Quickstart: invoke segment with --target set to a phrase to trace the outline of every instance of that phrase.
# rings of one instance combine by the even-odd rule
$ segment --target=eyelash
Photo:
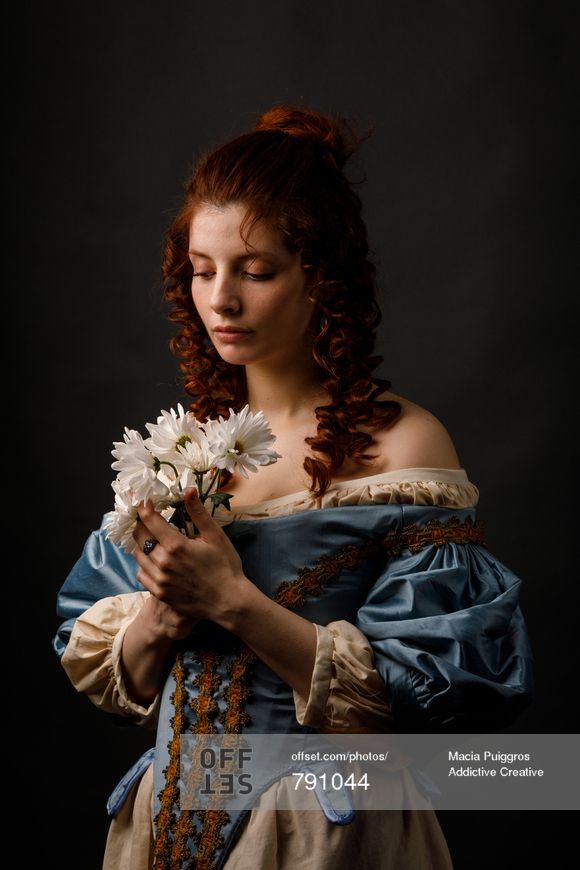
[[[273,279],[275,277],[275,273],[259,274],[254,274],[247,272],[241,274],[247,276],[250,280],[258,282],[261,281],[265,281]],[[216,273],[206,272],[202,272],[198,273],[194,272],[192,276],[193,278],[200,277],[205,280],[209,280]]]

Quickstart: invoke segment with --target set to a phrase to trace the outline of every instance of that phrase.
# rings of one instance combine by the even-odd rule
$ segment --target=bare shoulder
[[[432,413],[418,405],[402,397],[389,392],[380,398],[396,400],[401,406],[401,415],[385,430],[373,430],[373,437],[378,446],[376,463],[384,472],[405,468],[436,468],[459,469],[461,464],[452,440],[446,428]]]

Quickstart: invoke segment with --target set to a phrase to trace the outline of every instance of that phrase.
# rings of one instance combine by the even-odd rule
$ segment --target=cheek
[[[295,330],[305,331],[310,324],[315,307],[313,303],[307,298],[306,294],[295,295],[288,303],[285,310],[285,314]]]
[[[200,293],[195,293],[192,289],[191,294],[191,298],[195,309],[202,320],[205,324],[208,311],[208,307],[205,303],[204,295]]]
[[[263,314],[268,317],[276,319],[280,328],[286,327],[293,330],[300,326],[306,327],[310,322],[315,307],[308,297],[307,292],[302,283],[297,282],[290,287],[278,288],[278,292],[272,293],[260,306]]]
[[[284,296],[257,304],[254,308],[254,321],[268,328],[274,328],[279,335],[287,334],[293,335],[306,330],[311,318],[311,305],[307,308],[306,304],[300,304],[296,297]]]

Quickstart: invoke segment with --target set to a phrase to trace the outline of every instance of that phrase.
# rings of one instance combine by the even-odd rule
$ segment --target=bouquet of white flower
[[[256,472],[258,467],[274,463],[280,456],[271,448],[275,439],[262,412],[252,414],[247,404],[238,414],[231,409],[229,417],[200,423],[191,412],[185,412],[180,403],[177,410],[162,411],[156,422],[145,424],[150,436],[144,439],[138,431],[125,427],[124,442],[114,442],[112,467],[118,473],[111,485],[115,493],[115,509],[106,515],[107,538],[132,554],[137,546],[133,534],[138,518],[137,507],[142,502],[151,501],[156,511],[191,538],[195,532],[184,503],[184,493],[191,485],[196,487],[202,504],[209,499],[213,503],[212,516],[219,504],[230,510],[231,494],[220,491],[222,471],[226,469],[231,472],[237,467],[242,475],[248,479],[248,471]]]

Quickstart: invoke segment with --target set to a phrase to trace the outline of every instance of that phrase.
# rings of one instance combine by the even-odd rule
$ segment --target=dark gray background
[[[576,732],[577,668],[574,664],[576,613],[570,602],[577,580],[574,480],[578,439],[573,426],[577,388],[572,376],[574,268],[573,249],[578,228],[572,195],[575,172],[571,128],[578,95],[573,66],[578,31],[571,4],[520,2],[306,2],[302,0],[211,5],[197,2],[100,2],[91,6],[68,2],[24,5],[8,41],[9,156],[5,163],[17,233],[7,254],[13,264],[8,295],[18,315],[7,323],[12,375],[9,384],[24,407],[10,435],[11,475],[29,475],[23,487],[30,510],[14,505],[26,560],[11,621],[16,624],[14,705],[19,738],[29,726],[41,751],[30,753],[38,806],[61,870],[99,867],[107,823],[103,807],[110,789],[151,737],[130,728],[120,729],[75,693],[50,651],[56,593],[90,533],[111,504],[110,446],[126,425],[136,428],[182,398],[158,279],[162,234],[180,200],[183,181],[196,154],[250,128],[256,115],[276,102],[298,102],[377,127],[350,170],[351,178],[368,177],[360,191],[379,270],[384,315],[379,341],[395,391],[431,409],[448,427],[470,477],[481,489],[480,511],[491,550],[523,578],[522,598],[536,658],[537,699],[511,731]],[[520,866],[531,857],[554,861],[569,827],[565,814],[441,813],[457,869]]]

